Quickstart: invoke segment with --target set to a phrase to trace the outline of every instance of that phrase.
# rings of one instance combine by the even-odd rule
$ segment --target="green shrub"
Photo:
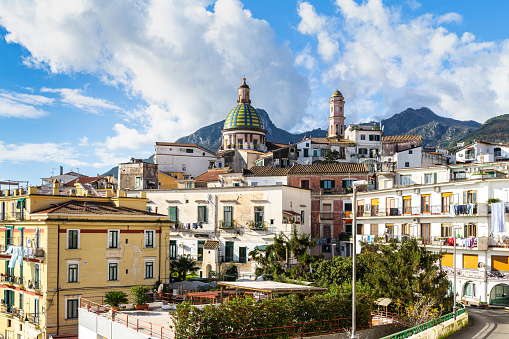
[[[130,288],[130,291],[133,297],[133,300],[136,305],[142,305],[146,304],[149,298],[148,292],[150,291],[150,287],[144,286],[134,286]]]
[[[125,292],[119,291],[110,291],[105,294],[104,302],[109,305],[113,307],[117,307],[121,304],[125,304],[128,303],[128,296]]]

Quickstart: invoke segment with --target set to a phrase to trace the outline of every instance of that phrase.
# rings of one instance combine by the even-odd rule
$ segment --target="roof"
[[[249,87],[246,82],[246,78],[245,77],[241,80],[243,80],[242,84],[239,86],[239,90],[241,88],[249,88]]]
[[[276,168],[269,166],[252,166],[246,174],[246,176],[284,176],[288,175],[290,168]]]
[[[382,136],[382,142],[385,143],[389,143],[393,142],[395,143],[399,142],[416,141],[422,141],[422,136],[420,135],[389,135],[385,136]]]
[[[336,90],[332,95],[331,97],[343,97],[342,93],[338,90]]]
[[[268,150],[270,151],[282,148],[290,146],[288,144],[272,142],[268,141],[265,142],[267,143],[265,143]]]
[[[98,176],[96,177],[80,177],[68,182],[65,185],[64,183],[64,187],[74,187],[74,186],[76,183],[87,184],[103,177]]]
[[[79,200],[71,200],[62,204],[33,213],[36,214],[60,214],[83,215],[119,215],[155,216],[159,216],[163,217],[163,215],[142,210],[138,210],[132,208],[115,206],[114,202],[103,202]]]
[[[204,181],[202,182],[218,181],[221,174],[229,173],[232,170],[228,167],[221,167],[223,168],[210,169],[206,172],[201,174],[193,179],[196,181]]]
[[[219,241],[215,240],[207,240],[203,246],[203,248],[211,249],[215,249],[219,247]]]
[[[184,147],[195,147],[213,154],[215,154],[215,153],[197,144],[189,143],[176,143],[160,142],[156,142],[156,146],[165,146]]]
[[[224,125],[224,129],[239,128],[254,128],[264,130],[263,122],[256,111],[250,104],[244,103],[240,103],[231,110],[226,119]]]
[[[236,282],[230,282],[222,281],[217,283],[217,285],[222,286],[238,289],[245,290],[260,291],[258,292],[271,293],[316,293],[325,292],[328,290],[325,288],[320,288],[316,287],[293,284],[284,283],[272,281],[258,281]]]
[[[286,214],[296,216],[301,216],[301,214],[297,212],[293,211],[285,210],[283,210],[283,213]]]
[[[366,164],[350,163],[335,163],[333,164],[321,164],[305,165],[301,165],[297,164],[291,167],[288,173],[289,175],[294,174],[326,174],[349,173],[368,173],[369,170]]]

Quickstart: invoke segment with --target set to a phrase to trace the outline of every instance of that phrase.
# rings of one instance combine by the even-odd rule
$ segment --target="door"
[[[395,207],[395,198],[386,198],[386,215],[389,216],[393,216],[398,215],[398,212],[396,208]]]
[[[442,193],[441,203],[442,207],[442,213],[449,213],[450,211],[450,207],[452,195],[452,192],[445,192],[447,193]]]
[[[225,262],[233,262],[234,254],[234,242],[229,242],[227,241],[225,245]]]
[[[423,244],[431,244],[430,225],[430,223],[425,223],[421,224],[421,236],[423,240]]]

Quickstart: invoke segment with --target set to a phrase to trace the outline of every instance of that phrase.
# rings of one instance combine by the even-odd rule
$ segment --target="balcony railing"
[[[378,172],[394,172],[396,168],[395,163],[393,162],[384,162],[382,163],[376,163],[375,166],[375,171]]]
[[[27,285],[26,287],[33,290],[38,291],[42,290],[42,285],[40,281],[28,280]]]
[[[463,205],[437,205],[411,206],[391,208],[375,208],[375,206],[369,205],[364,205],[364,210],[357,210],[357,217],[374,217],[397,216],[402,216],[409,215],[407,216],[430,215],[438,215],[451,214],[450,210],[453,209],[455,215],[477,215],[477,204],[467,204]]]
[[[45,252],[43,248],[39,247],[35,248],[34,247],[32,251],[29,251],[30,247],[24,247],[25,257],[28,256],[29,258],[33,258],[44,257]],[[0,244],[0,253],[10,255],[6,253],[8,248],[13,246],[15,245],[10,244],[8,245],[3,244]],[[16,247],[21,247],[19,246],[15,246]]]
[[[0,277],[0,281],[3,283],[21,285],[25,285],[23,284],[25,280],[23,277],[13,276],[14,275],[1,274]]]
[[[268,226],[268,224],[264,221],[250,221],[249,224],[249,228],[253,230],[267,230]]]
[[[177,221],[172,228],[173,229],[180,231],[198,231],[202,229],[203,229],[203,222],[189,222],[189,223]]]
[[[232,229],[237,228],[237,222],[233,220],[229,221],[219,221],[219,228],[222,229]]]
[[[334,212],[321,212],[320,215],[320,219],[323,220],[333,220],[334,218]]]

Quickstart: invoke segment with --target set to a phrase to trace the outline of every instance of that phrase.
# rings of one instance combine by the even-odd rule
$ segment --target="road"
[[[505,339],[509,338],[509,311],[501,309],[479,309],[475,307],[467,307],[467,311],[469,316],[469,325],[447,338],[462,339],[466,338],[479,339],[487,338],[500,339]]]

